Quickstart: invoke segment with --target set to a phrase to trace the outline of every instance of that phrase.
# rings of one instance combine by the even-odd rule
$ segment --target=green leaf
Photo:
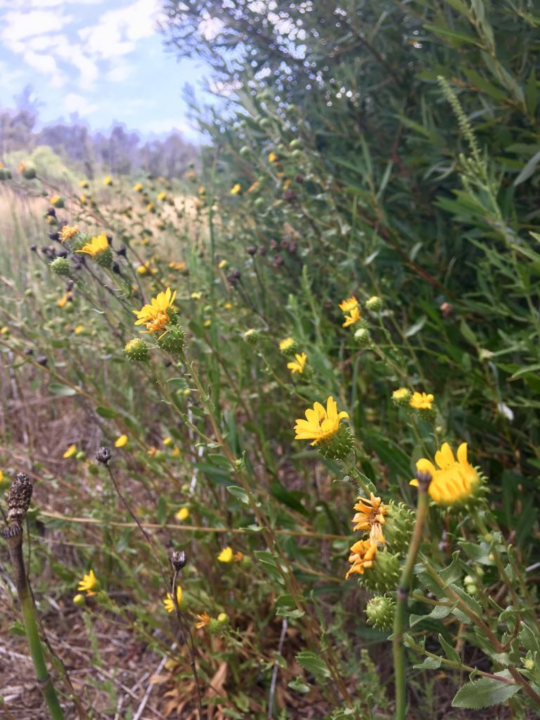
[[[524,182],[531,177],[534,173],[540,160],[540,150],[529,160],[513,183],[515,187]]]
[[[229,493],[238,499],[243,503],[247,505],[249,504],[249,499],[247,494],[242,488],[238,486],[231,485],[226,488]]]
[[[324,661],[320,659],[320,657],[314,653],[309,651],[302,651],[296,655],[296,661],[305,669],[317,677],[322,678],[330,677],[330,673]]]
[[[51,383],[49,386],[49,390],[52,394],[56,395],[65,396],[72,396],[78,393],[77,391],[71,387],[58,383]]]
[[[413,336],[419,332],[424,326],[427,321],[427,316],[422,316],[419,320],[406,330],[405,335],[408,338]]]
[[[436,669],[440,668],[441,664],[441,659],[432,658],[427,656],[422,663],[416,664],[413,667],[416,669]]]
[[[479,709],[503,703],[518,693],[522,688],[520,685],[508,683],[490,678],[483,678],[477,681],[470,682],[463,686],[457,693],[452,702],[453,707],[468,709]],[[505,670],[494,674],[500,677],[507,679],[512,679],[509,671]]]
[[[424,615],[419,615],[411,614],[409,618],[410,627],[413,627],[420,622],[424,620],[440,620],[444,619],[450,615],[454,607],[453,605],[440,605],[434,607],[432,611],[428,614]]]
[[[101,406],[100,406],[96,408],[96,413],[102,417],[105,418],[109,419],[113,419],[119,416],[119,412],[112,410],[112,409]]]
[[[459,655],[455,649],[447,642],[441,634],[439,634],[438,637],[440,643],[448,659],[454,662],[461,664],[461,659]]]
[[[291,690],[305,694],[310,692],[311,687],[305,683],[301,677],[298,677],[288,683],[288,686]]]

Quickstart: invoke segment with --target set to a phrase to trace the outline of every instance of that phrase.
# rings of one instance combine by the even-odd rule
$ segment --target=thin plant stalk
[[[396,703],[395,720],[406,720],[407,703],[406,684],[405,649],[403,639],[407,606],[413,578],[413,572],[416,559],[422,540],[424,524],[429,506],[428,488],[431,481],[431,474],[418,472],[416,477],[418,481],[418,494],[416,518],[413,534],[397,590],[397,603],[393,631],[393,653],[395,680],[395,689]]]

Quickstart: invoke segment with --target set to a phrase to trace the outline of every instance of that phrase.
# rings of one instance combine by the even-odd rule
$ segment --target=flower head
[[[233,549],[229,546],[227,546],[220,552],[217,559],[221,562],[226,563],[231,562],[234,558],[234,553]]]
[[[354,309],[358,307],[358,299],[354,296],[352,296],[347,299],[341,302],[339,306],[343,313],[347,313]]]
[[[76,225],[74,226],[64,225],[59,233],[59,238],[62,243],[70,239],[76,235],[79,231],[79,227]]]
[[[101,234],[92,238],[90,242],[85,244],[81,249],[76,251],[78,253],[82,253],[87,254],[94,258],[95,258],[102,253],[109,250],[110,248],[106,233],[102,232]]]
[[[103,180],[103,184],[106,186],[111,186],[113,183],[111,176],[107,175]]]
[[[307,360],[307,353],[302,353],[300,354],[295,354],[295,360],[288,363],[286,368],[290,369],[293,375],[297,373],[299,374],[303,374]]]
[[[83,575],[83,579],[79,582],[78,586],[78,590],[82,592],[86,592],[86,595],[89,596],[95,595],[97,590],[99,589],[99,582],[96,577],[94,571],[91,569],[88,573]]]
[[[64,460],[65,459],[69,459],[75,456],[78,452],[77,448],[75,444],[71,444],[68,448],[63,455]]]
[[[127,435],[123,434],[117,438],[114,444],[116,448],[122,448],[126,446],[129,440]]]
[[[345,410],[338,413],[336,401],[330,396],[327,400],[326,410],[321,403],[315,402],[313,408],[307,409],[305,415],[307,419],[297,419],[295,427],[295,439],[302,440],[313,440],[312,447],[321,441],[328,440],[338,432],[340,427],[340,420],[349,417]]]
[[[371,493],[369,499],[360,497],[354,507],[357,512],[353,517],[354,531],[368,531],[370,534],[370,540],[376,544],[378,543],[385,544],[385,539],[383,533],[383,526],[386,522],[387,508],[380,498]]]
[[[268,156],[268,160],[270,163],[274,163],[278,162],[279,158],[279,157],[276,152],[272,152],[274,151],[270,152]]]
[[[66,292],[56,303],[58,307],[63,308],[72,300],[72,293],[68,292]]]
[[[137,317],[136,325],[144,324],[149,333],[153,333],[163,329],[171,320],[169,313],[173,305],[176,295],[176,290],[173,294],[171,289],[167,287],[167,290],[158,294],[155,298],[152,298],[151,303],[144,305],[142,309],[134,312]]]
[[[344,318],[343,327],[348,327],[360,321],[361,317],[360,312],[358,306],[353,307],[348,314],[345,314]]]
[[[420,410],[431,410],[434,400],[434,396],[431,394],[427,394],[424,392],[414,392],[410,400],[410,406],[415,409]]]
[[[176,518],[180,521],[184,521],[188,519],[190,514],[189,508],[185,507],[183,507],[178,510],[176,514]]]
[[[163,201],[167,199],[167,193],[164,191],[160,191],[162,192],[158,193],[157,198],[158,200]]]
[[[360,540],[351,547],[349,559],[351,566],[346,575],[347,579],[352,573],[364,574],[365,570],[373,567],[377,553],[377,544],[372,542],[371,540]]]
[[[137,182],[133,187],[133,190],[136,192],[142,192],[143,188],[143,186],[141,182]]]
[[[428,459],[422,458],[416,464],[417,471],[431,474],[431,481],[428,488],[428,493],[434,502],[441,505],[451,505],[465,501],[474,495],[480,484],[480,475],[468,461],[467,454],[467,444],[462,442],[457,451],[457,459],[448,443],[444,443],[441,448],[435,455],[435,460],[437,467]],[[418,487],[418,480],[413,479],[409,484]]]
[[[394,391],[392,395],[392,400],[397,403],[400,403],[404,401],[409,401],[411,395],[410,391],[406,388],[401,387]]]
[[[279,348],[281,352],[285,352],[289,350],[293,347],[294,347],[295,343],[294,339],[292,337],[288,337],[279,342]]]
[[[196,615],[196,619],[195,628],[197,629],[201,629],[209,625],[211,621],[211,618],[209,614],[205,612]]]
[[[175,605],[173,597],[171,593],[169,592],[163,601],[164,608],[170,613],[175,612]],[[179,586],[177,586],[176,591],[176,597],[177,605],[180,605],[182,603],[183,595],[182,588]]]
[[[236,195],[241,194],[242,190],[242,187],[240,183],[236,183],[232,188],[230,192],[231,195]]]

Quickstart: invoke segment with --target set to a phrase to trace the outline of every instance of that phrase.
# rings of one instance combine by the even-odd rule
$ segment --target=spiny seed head
[[[25,473],[18,473],[12,482],[6,498],[8,509],[7,517],[10,524],[14,523],[20,525],[26,515],[30,505],[32,495],[33,487],[31,480]]]
[[[175,570],[178,571],[184,568],[187,562],[187,559],[185,551],[173,551],[171,555],[171,562]]]
[[[71,273],[71,264],[67,258],[63,257],[59,257],[50,263],[50,268],[53,273],[60,276],[69,276]]]
[[[102,464],[107,465],[111,459],[112,455],[110,449],[107,447],[103,446],[98,449],[96,456],[96,460]]]

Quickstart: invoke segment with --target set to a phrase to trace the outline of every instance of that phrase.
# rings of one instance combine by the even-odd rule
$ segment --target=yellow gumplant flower
[[[276,154],[278,153],[271,151],[268,156],[268,161],[271,163],[275,163],[279,160],[279,156]]]
[[[138,311],[133,311],[137,318],[135,325],[139,325],[144,324],[149,333],[153,333],[162,330],[165,326],[171,322],[170,312],[177,294],[175,290],[174,294],[169,287],[167,290],[159,293],[156,297],[151,299],[151,303],[144,305],[142,309]]]
[[[431,474],[431,481],[428,488],[428,493],[434,502],[441,505],[451,505],[465,502],[475,494],[482,482],[479,473],[468,461],[468,449],[466,443],[462,443],[458,448],[456,458],[449,444],[445,442],[435,455],[435,466],[429,459],[421,458],[416,464],[417,471]],[[418,479],[412,479],[410,485],[418,487]]]
[[[143,188],[143,186],[141,182],[137,182],[133,187],[133,190],[136,192],[142,192]]]
[[[107,175],[103,180],[103,184],[106,186],[111,186],[113,183],[113,181],[110,175]]]
[[[164,191],[160,191],[162,192],[158,193],[157,198],[158,200],[163,201],[167,199],[167,193]]]
[[[346,313],[344,317],[343,327],[348,327],[360,321],[361,317],[360,312],[358,306],[354,306],[347,315]]]
[[[4,479],[4,474],[2,470],[0,470],[0,483],[2,483]]]
[[[195,628],[197,629],[201,629],[209,625],[211,621],[211,618],[209,614],[204,612],[196,615],[196,619]]]
[[[62,243],[70,239],[76,235],[79,231],[79,227],[76,225],[74,226],[64,225],[60,231],[59,238]]]
[[[180,521],[184,521],[188,519],[190,514],[189,508],[185,507],[183,507],[178,510],[176,514],[176,518]]]
[[[290,337],[288,337],[279,342],[279,348],[281,352],[285,352],[293,347],[295,343],[294,339]]]
[[[242,190],[241,184],[240,183],[236,183],[232,188],[230,192],[231,195],[236,195],[241,194]]]
[[[409,403],[412,408],[419,410],[431,410],[434,399],[433,394],[427,394],[423,391],[422,393],[415,391],[412,396]]]
[[[57,306],[61,308],[64,308],[72,298],[72,294],[68,292],[67,292],[56,302]]]
[[[343,313],[348,313],[353,309],[358,307],[358,301],[355,296],[351,296],[340,303],[339,307]]]
[[[85,329],[83,325],[77,325],[74,330],[74,334],[78,335],[84,332],[84,328]]]
[[[78,452],[77,448],[75,444],[71,444],[68,448],[63,455],[64,460],[65,459],[69,459],[75,456]]]
[[[230,563],[234,558],[234,553],[233,549],[229,546],[227,546],[220,552],[217,558],[220,562],[226,563]]]
[[[89,184],[88,185],[88,181],[83,179],[79,183],[79,187],[83,189],[88,188]]]
[[[383,526],[386,521],[387,509],[382,500],[374,495],[374,493],[370,493],[370,499],[359,497],[357,502],[353,507],[357,511],[353,518],[354,527],[353,531],[366,531],[370,533],[370,540],[375,543],[385,544],[385,540],[383,532]]]
[[[411,397],[410,391],[406,388],[401,387],[403,388],[399,388],[392,393],[392,400],[397,404],[408,404]]]
[[[313,408],[307,409],[305,415],[307,419],[298,419],[294,428],[296,433],[295,439],[300,440],[312,440],[311,446],[313,446],[322,441],[330,439],[339,431],[341,419],[348,418],[348,413],[344,411],[338,413],[337,408],[337,404],[331,396],[327,400],[326,410],[321,403],[315,402]]]
[[[287,367],[293,375],[297,373],[299,374],[303,374],[306,365],[307,359],[307,353],[302,353],[300,354],[295,354],[295,360],[288,363]]]
[[[83,575],[83,579],[79,582],[78,586],[78,590],[82,592],[86,592],[86,595],[89,596],[95,595],[97,590],[99,589],[99,582],[96,577],[94,571],[91,569],[88,573]]]
[[[166,597],[163,601],[163,605],[167,612],[171,613],[175,611],[175,605],[173,597],[171,593],[169,592]],[[176,591],[176,598],[178,606],[182,603],[183,595],[182,588],[179,586],[177,586]]]
[[[347,579],[351,574],[356,573],[362,575],[366,569],[372,568],[375,562],[377,551],[377,544],[369,540],[360,540],[352,545],[350,550],[349,563],[352,565],[346,575]]]
[[[126,446],[128,442],[128,436],[124,434],[123,434],[117,438],[114,444],[116,448],[122,448]]]
[[[106,233],[102,232],[99,236],[92,237],[91,242],[85,244],[81,249],[76,251],[78,253],[82,253],[90,255],[93,258],[95,258],[102,253],[109,250],[110,248]]]

